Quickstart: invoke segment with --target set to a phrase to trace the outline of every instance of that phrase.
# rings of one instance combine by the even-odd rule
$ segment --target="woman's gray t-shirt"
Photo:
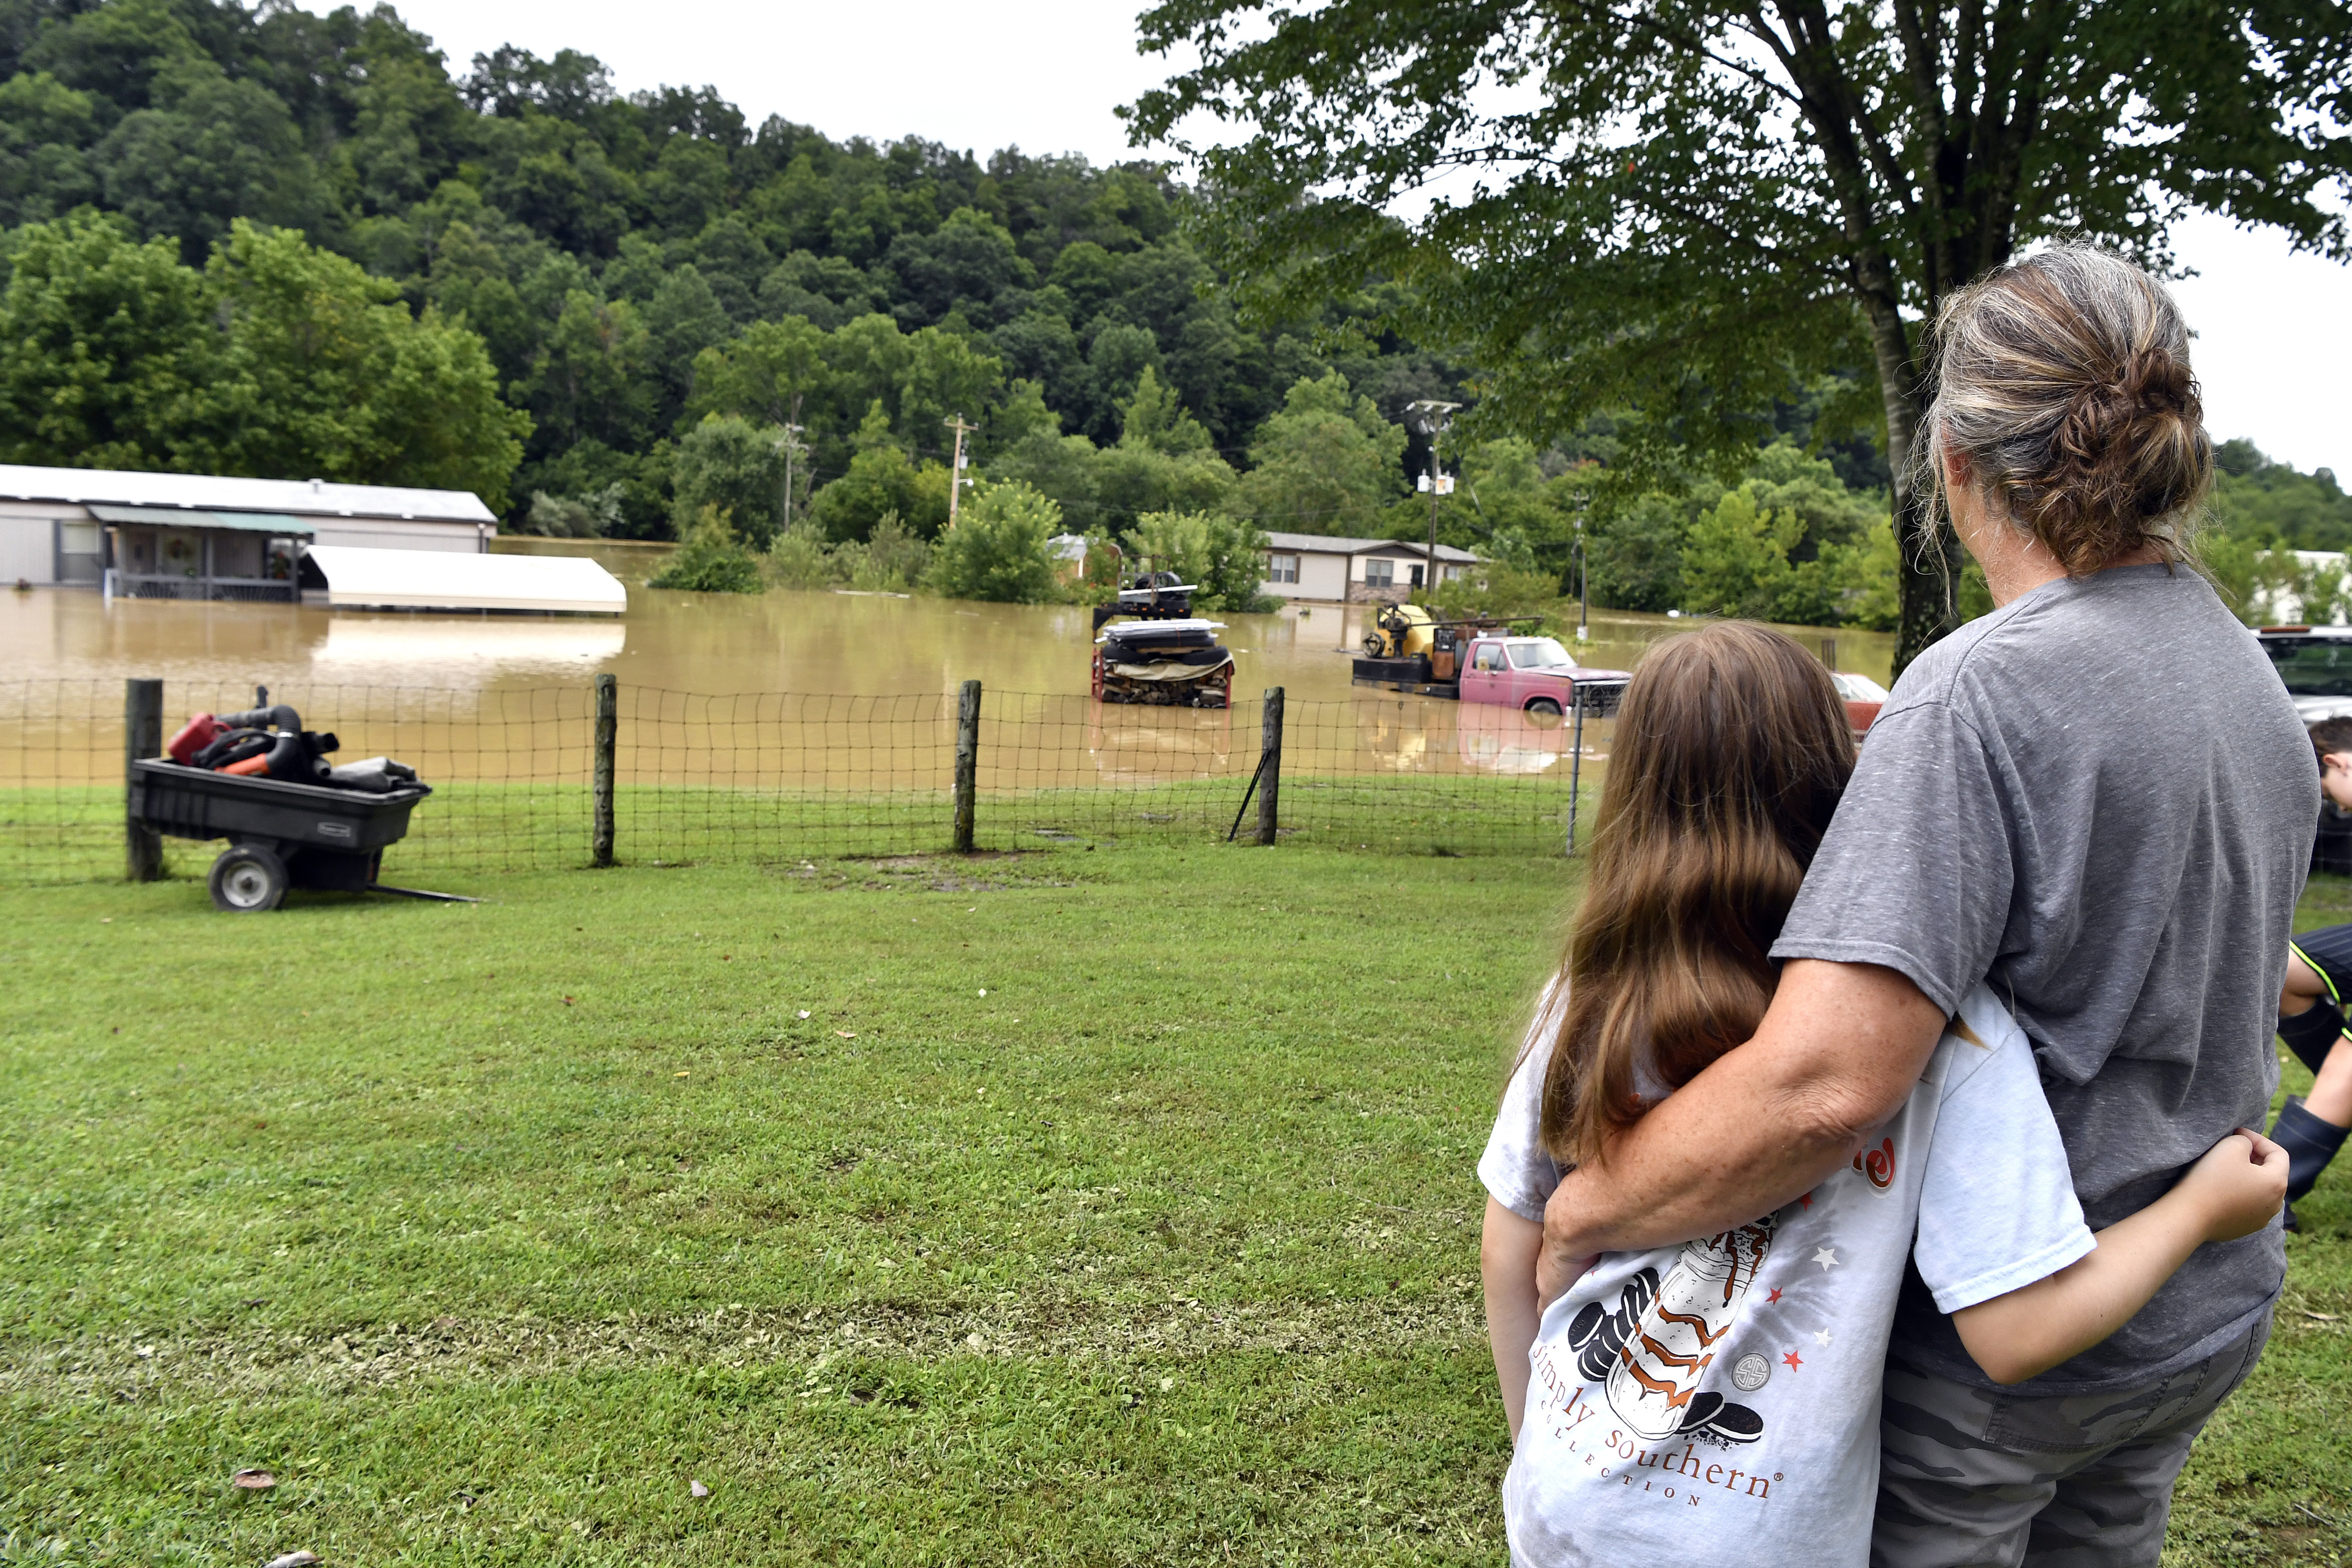
[[[2109,1226],[2161,1196],[2191,1162],[2237,1126],[2261,1127],[2277,1079],[2274,1016],[2318,807],[2317,769],[2294,707],[2257,642],[2194,572],[2149,564],[2043,584],[1937,643],[1907,668],[1869,732],[1855,773],[1774,949],[1774,956],[1875,963],[1901,971],[1948,1013],[1980,978],[2010,1006],[2031,1039],[2089,1224]],[[2108,1341],[2024,1385],[2053,1393],[2137,1385],[2195,1363],[2243,1331],[2280,1291],[2285,1265],[2276,1223],[2251,1237],[2201,1247],[2145,1309]],[[1898,1312],[1894,1353],[1927,1370],[1989,1387],[1930,1300],[1915,1287]]]

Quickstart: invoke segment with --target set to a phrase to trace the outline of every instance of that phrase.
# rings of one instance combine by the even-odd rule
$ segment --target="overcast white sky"
[[[1164,78],[1166,62],[1136,54],[1132,0],[1024,0],[1017,5],[950,5],[944,0],[864,0],[864,4],[668,0],[650,11],[637,0],[395,0],[406,19],[434,37],[459,74],[477,54],[510,41],[544,57],[569,46],[600,57],[624,91],[662,84],[714,85],[754,121],[776,112],[838,138],[858,133],[887,141],[911,132],[982,155],[1008,144],[1034,153],[1079,152],[1100,163],[1132,154],[1113,109]],[[2200,275],[2177,286],[2200,342],[2196,355],[2210,426],[2219,437],[2250,436],[2269,454],[2306,469],[2327,465],[2352,481],[2352,402],[2341,389],[2352,358],[2352,273],[2337,265],[2291,254],[2280,239],[2200,217],[2177,235],[2178,257]]]

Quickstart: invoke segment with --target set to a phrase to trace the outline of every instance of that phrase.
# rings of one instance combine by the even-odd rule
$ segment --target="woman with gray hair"
[[[2270,1038],[2318,800],[2302,727],[2267,658],[2186,560],[2212,469],[2183,322],[2167,289],[2131,263],[2086,247],[2059,247],[2003,268],[1950,299],[1937,321],[1938,379],[1922,445],[1961,542],[1983,568],[1996,609],[1927,649],[1896,683],[1773,950],[1782,978],[1758,1032],[1643,1118],[1598,1162],[1569,1173],[1548,1204],[1540,1279],[1548,1301],[1590,1255],[1720,1233],[1804,1196],[1904,1100],[1962,993],[1986,980],[2031,1038],[2088,1223],[2098,1228],[2145,1207],[2232,1128],[2261,1126],[2278,1070]],[[2097,1348],[2010,1388],[1985,1378],[1914,1277],[1905,1291],[1886,1367],[1875,1563],[2156,1564],[2173,1484],[2198,1429],[2257,1362],[2284,1276],[2277,1224],[2255,1236],[2201,1247],[2148,1305]]]

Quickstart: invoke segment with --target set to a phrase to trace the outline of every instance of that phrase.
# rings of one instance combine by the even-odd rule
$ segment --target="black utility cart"
[[[376,880],[383,849],[404,837],[413,807],[432,792],[427,784],[409,784],[390,793],[375,794],[208,771],[161,759],[131,763],[128,803],[130,816],[160,834],[199,841],[228,837],[231,846],[214,862],[207,881],[215,906],[231,913],[275,910],[289,889],[351,891],[384,890]]]

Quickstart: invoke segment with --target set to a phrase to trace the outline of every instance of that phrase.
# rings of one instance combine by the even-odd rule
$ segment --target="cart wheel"
[[[216,909],[227,912],[262,912],[276,909],[281,902],[289,882],[283,861],[269,848],[256,845],[235,845],[220,856],[212,866],[208,879],[209,892]]]

